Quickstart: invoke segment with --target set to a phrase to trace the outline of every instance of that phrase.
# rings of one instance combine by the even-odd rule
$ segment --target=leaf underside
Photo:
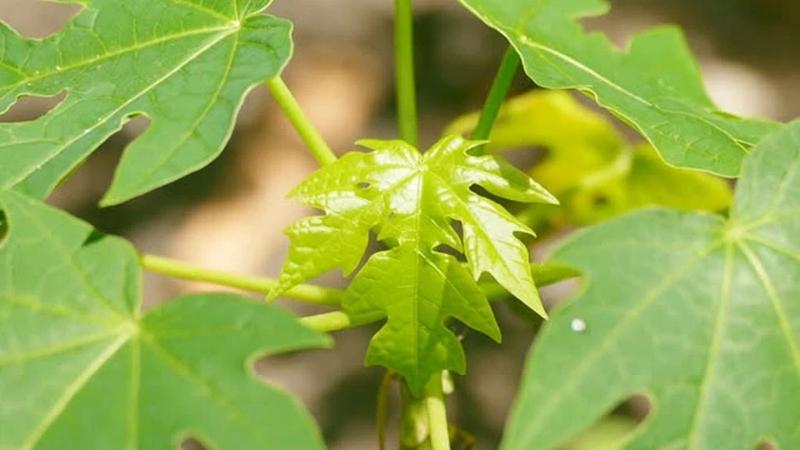
[[[730,218],[662,210],[642,212],[586,230],[560,248],[552,259],[580,268],[586,275],[585,291],[556,313],[537,343],[529,359],[524,384],[509,423],[503,450],[551,449],[598,420],[624,398],[643,392],[655,402],[650,416],[621,448],[640,449],[752,450],[767,441],[782,449],[800,448],[798,416],[800,401],[800,158],[800,121],[762,141],[746,160]],[[588,324],[583,333],[571,331],[571,321],[577,318]]]
[[[669,163],[677,166],[704,170],[727,176],[736,176],[749,148],[779,125],[766,122],[740,119],[720,112],[707,95],[696,63],[680,31],[675,28],[663,27],[646,31],[634,37],[625,51],[618,50],[603,34],[585,32],[577,20],[607,13],[608,3],[604,0],[459,0],[488,25],[503,34],[520,54],[528,76],[540,86],[551,89],[575,89],[594,97],[598,103],[641,132]]]
[[[8,233],[0,249],[0,450],[62,450],[66,448],[138,450],[160,450],[177,447],[183,438],[194,437],[213,450],[272,449],[323,449],[319,433],[303,408],[287,394],[256,379],[249,364],[257,356],[328,345],[326,338],[301,326],[292,316],[272,307],[225,294],[196,295],[180,298],[141,316],[139,268],[136,254],[124,240],[97,234],[87,224],[12,191],[0,192],[0,207],[8,222]]]
[[[515,235],[533,233],[498,204],[472,190],[478,185],[496,197],[522,202],[555,202],[554,198],[522,172],[496,156],[474,156],[468,152],[481,144],[447,136],[424,154],[400,141],[364,141],[372,152],[352,152],[314,174],[294,191],[294,195],[304,203],[327,213],[305,219],[292,226],[287,232],[291,240],[290,251],[273,297],[305,280],[337,268],[348,274],[355,270],[367,249],[370,232],[376,231],[378,239],[390,248],[372,255],[350,285],[343,300],[343,308],[356,321],[387,318],[387,323],[373,338],[366,358],[367,364],[384,366],[404,376],[415,393],[419,393],[433,374],[444,369],[464,373],[465,357],[457,338],[445,324],[452,317],[497,340],[501,336],[487,300],[476,281],[484,272],[490,274],[513,295],[539,314],[545,315],[531,273],[528,249]],[[468,263],[462,264],[453,252],[462,254]],[[459,222],[462,234],[457,233],[454,222]]]
[[[25,39],[0,20],[0,113],[9,109],[21,96],[53,96],[66,91],[66,99],[45,115],[33,121],[0,124],[0,188],[11,188],[37,198],[44,198],[98,147],[132,118],[145,115],[150,121],[149,128],[126,149],[103,204],[117,204],[161,186],[201,168],[217,157],[230,137],[235,119],[246,93],[262,81],[279,74],[291,54],[291,24],[285,20],[259,14],[269,4],[269,0],[138,0],[132,3],[109,0],[88,0],[81,2],[83,9],[58,33],[41,40]]]

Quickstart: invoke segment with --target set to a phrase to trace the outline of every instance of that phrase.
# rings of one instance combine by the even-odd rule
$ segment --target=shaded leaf
[[[201,168],[218,156],[230,136],[236,115],[246,93],[262,81],[279,73],[291,54],[290,22],[259,14],[270,1],[138,0],[134,2],[82,0],[83,9],[60,32],[42,40],[25,39],[0,21],[0,113],[7,110],[22,96],[51,96],[67,91],[66,99],[43,117],[27,122],[0,124],[0,188],[12,188],[38,198],[44,198],[103,142],[135,116],[149,117],[151,126],[127,148],[103,204],[116,204],[154,189]]]
[[[528,249],[514,234],[532,232],[498,204],[472,191],[477,185],[496,196],[520,202],[555,202],[554,198],[527,176],[500,158],[493,156],[474,156],[468,153],[480,143],[447,136],[423,155],[416,149],[400,141],[366,141],[362,144],[373,150],[366,153],[352,152],[314,174],[293,192],[304,203],[327,213],[302,220],[290,228],[291,248],[273,297],[305,280],[337,268],[348,274],[356,268],[366,250],[370,231],[374,231],[391,249],[372,255],[344,296],[343,307],[356,321],[387,317],[387,325],[373,338],[366,363],[383,365],[403,375],[418,394],[433,373],[447,369],[462,373],[465,369],[463,352],[455,336],[446,327],[446,319],[453,317],[498,340],[499,331],[485,297],[476,281],[484,272],[490,274],[507,290],[539,314],[545,314],[532,277]],[[466,257],[468,269],[453,255],[440,249],[444,245]],[[453,221],[461,223],[462,235],[457,234]]]
[[[674,28],[662,27],[646,31],[634,37],[625,51],[618,50],[602,33],[586,33],[577,20],[603,14],[609,9],[606,0],[460,0],[463,4],[487,24],[502,33],[521,56],[527,74],[536,84],[549,89],[576,89],[593,97],[603,106],[642,133],[668,162],[676,166],[700,169],[726,176],[736,176],[748,149],[778,125],[766,122],[745,120],[720,112],[707,95],[696,63],[680,31]]]
[[[621,448],[630,449],[669,448],[751,450],[767,440],[779,448],[800,448],[800,430],[797,426],[797,407],[800,403],[800,212],[800,121],[761,142],[745,164],[730,218],[665,210],[641,212],[583,231],[556,251],[552,259],[580,268],[586,275],[584,292],[556,313],[537,342],[528,362],[525,378],[502,449],[551,449],[597,420],[622,399],[641,392],[653,398],[653,412]],[[585,330],[577,333],[571,323],[577,318],[587,325]]]
[[[663,162],[649,145],[632,148],[605,117],[581,105],[570,95],[563,92],[538,90],[511,99],[505,104],[491,137],[490,150],[496,153],[506,150],[533,146],[547,148],[546,156],[530,170],[531,175],[561,200],[560,208],[532,207],[524,216],[527,223],[549,222],[555,225],[569,224],[578,225],[595,223],[632,210],[648,206],[665,206],[682,209],[716,212],[726,209],[730,204],[732,194],[728,183],[712,175],[691,170],[674,168]],[[456,120],[447,132],[463,134],[472,130],[477,123],[478,115],[472,114]]]
[[[210,450],[273,449],[321,449],[324,445],[312,421],[297,402],[281,390],[256,379],[251,364],[254,357],[327,345],[326,338],[301,326],[294,318],[278,309],[224,293],[183,297],[142,315],[138,259],[131,247],[120,239],[97,234],[88,225],[14,192],[0,193],[0,206],[9,222],[9,232],[0,249],[0,428],[0,450],[61,450],[65,448],[149,450],[172,448],[183,438],[191,436],[205,443]]]

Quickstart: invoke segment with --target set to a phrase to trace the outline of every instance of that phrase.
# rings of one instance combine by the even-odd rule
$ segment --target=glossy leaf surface
[[[465,367],[463,351],[455,336],[446,326],[447,319],[453,317],[498,340],[500,335],[487,301],[475,280],[487,272],[512,294],[539,314],[545,315],[532,277],[528,249],[515,234],[532,232],[498,204],[473,191],[477,185],[495,196],[520,202],[555,202],[554,198],[522,172],[496,156],[474,156],[468,153],[480,143],[447,136],[423,155],[416,149],[400,141],[363,141],[372,151],[366,153],[352,152],[314,174],[294,191],[294,195],[304,203],[327,213],[302,220],[288,230],[292,245],[274,296],[298,283],[336,268],[348,275],[355,269],[366,252],[370,231],[391,248],[371,256],[346,292],[342,307],[357,321],[385,317],[388,323],[372,340],[366,363],[385,366],[403,375],[418,394],[432,374],[447,368],[463,374]],[[467,261],[466,267],[442,245],[464,255]],[[460,223],[462,234],[457,233],[454,221]]]
[[[285,392],[256,379],[250,366],[254,357],[328,345],[326,338],[301,326],[295,319],[280,310],[223,293],[183,297],[142,315],[140,311],[140,276],[136,254],[124,240],[97,234],[87,225],[71,217],[13,192],[0,193],[0,207],[8,222],[8,233],[0,247],[0,431],[0,450],[61,450],[65,448],[139,450],[175,449],[183,438],[191,436],[205,443],[210,450],[275,449],[323,449],[318,431],[303,408]]]
[[[236,115],[246,93],[260,82],[279,73],[291,54],[290,22],[259,14],[271,1],[140,0],[127,2],[108,0],[88,0],[81,2],[83,9],[59,32],[42,40],[25,39],[0,21],[0,112],[6,111],[22,96],[53,96],[66,91],[66,99],[43,117],[26,122],[0,124],[0,188],[11,188],[38,198],[44,198],[101,144],[133,117],[145,116],[151,121],[146,131],[127,148],[103,203],[115,204],[150,191],[207,165],[220,153],[231,134]]]
[[[503,449],[552,449],[599,419],[621,401],[638,392],[650,396],[653,402],[652,413],[620,449],[702,449],[751,450],[768,441],[779,448],[800,448],[797,407],[800,403],[800,262],[800,123],[795,123],[760,143],[746,162],[730,218],[665,210],[643,211],[584,231],[557,250],[552,259],[578,267],[586,275],[583,293],[557,312],[536,344],[529,359],[524,384],[508,427]],[[576,332],[572,322],[577,319],[586,325],[584,331]]]
[[[650,206],[664,206],[686,210],[717,212],[726,209],[730,204],[733,195],[727,182],[715,176],[691,170],[674,168],[664,163],[649,145],[633,148],[608,119],[577,102],[572,95],[558,91],[537,90],[511,99],[503,107],[491,137],[490,151],[497,153],[521,148],[540,147],[547,151],[543,159],[530,170],[530,175],[560,199],[561,205],[557,208],[533,206],[523,216],[528,224],[541,224],[546,221],[555,226],[592,224],[640,208]],[[459,118],[448,129],[448,133],[463,134],[471,132],[478,120],[478,113]]]
[[[748,149],[778,125],[740,119],[719,111],[706,94],[697,65],[680,31],[674,28],[664,27],[646,31],[634,37],[625,50],[618,49],[602,34],[585,32],[579,19],[601,15],[609,10],[606,0],[461,0],[463,4],[487,24],[502,33],[520,54],[528,76],[540,86],[551,89],[575,89],[593,96],[599,103],[642,133],[668,162],[677,166],[704,170],[727,176],[736,176]]]

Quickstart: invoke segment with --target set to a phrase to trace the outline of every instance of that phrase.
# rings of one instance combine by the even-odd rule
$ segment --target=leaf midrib
[[[7,93],[0,100],[0,104],[4,101],[6,96],[13,92],[19,87],[23,85],[32,83],[79,68],[92,65],[98,63],[126,54],[146,49],[153,46],[179,40],[185,38],[205,34],[213,34],[224,31],[235,32],[240,29],[228,25],[222,26],[205,28],[163,36],[127,47],[123,47],[90,59],[80,61],[72,65],[62,66],[57,70],[45,71],[32,76],[28,73],[20,72],[29,77],[17,81],[16,83],[4,86],[0,86],[0,90],[6,89]]]
[[[684,115],[700,121],[722,133],[738,148],[745,154],[749,153],[742,143],[753,145],[754,143],[744,141],[731,135],[728,131],[700,115],[688,112],[665,109],[628,90],[604,76],[591,67],[581,63],[573,58],[546,45],[540,43],[527,35],[524,31],[503,26],[495,17],[491,17],[487,14],[478,11],[463,0],[461,0],[462,4],[476,15],[488,22],[496,29],[505,35],[507,39],[512,40],[509,34],[513,34],[520,43],[534,50],[541,50],[554,56],[608,85],[613,89],[634,100],[665,115],[676,114]],[[667,137],[652,126],[648,128]],[[572,88],[579,89],[586,86],[576,85]]]
[[[217,388],[214,383],[210,382],[196,372],[193,368],[188,365],[162,345],[155,336],[144,334],[142,341],[148,345],[151,351],[158,355],[182,377],[198,386],[202,387],[207,397],[227,411],[236,421],[246,426],[252,434],[260,434],[264,425],[256,422],[246,415],[225,399],[225,395]]]
[[[576,383],[580,378],[597,360],[601,358],[616,339],[618,335],[624,331],[626,325],[643,313],[651,304],[659,299],[664,290],[668,289],[676,280],[690,272],[702,261],[724,245],[724,241],[720,240],[712,243],[704,249],[696,253],[677,265],[676,269],[664,275],[660,283],[650,290],[636,306],[626,311],[620,320],[616,321],[612,327],[605,335],[606,339],[602,340],[599,346],[588,357],[581,359],[580,364],[565,377],[557,394],[552,396],[538,408],[536,418],[546,417],[559,402],[576,388]],[[532,436],[535,436],[542,424],[542,420],[531,420],[531,426],[526,428],[518,442],[529,442]]]
[[[659,297],[660,292],[670,286],[674,281],[695,267],[704,259],[720,248],[726,248],[725,268],[719,304],[714,315],[714,328],[708,354],[708,362],[699,388],[700,396],[694,408],[692,424],[687,435],[688,448],[698,448],[699,442],[697,433],[700,427],[699,422],[703,416],[702,412],[709,393],[709,385],[718,359],[724,319],[727,312],[726,307],[731,299],[731,291],[734,248],[738,248],[759,280],[774,312],[792,358],[795,370],[800,378],[800,347],[795,339],[795,333],[784,309],[781,301],[761,261],[744,241],[750,241],[764,246],[774,251],[781,251],[785,255],[800,262],[800,256],[783,249],[776,249],[774,245],[753,236],[745,235],[736,241],[717,241],[689,261],[677,264],[678,270],[666,275],[650,296],[626,313],[622,319],[618,320],[597,349],[588,357],[581,360],[581,364],[572,371],[562,384],[558,394],[552,397],[537,410],[537,417],[546,416],[561,400],[566,394],[574,390],[576,381],[598,359],[602,356],[626,323],[633,319]],[[522,436],[520,442],[527,442],[538,432],[540,420],[532,420],[531,425]]]
[[[235,19],[230,17],[226,16],[219,12],[201,5],[185,0],[171,0],[173,3],[182,4],[213,17],[225,20]],[[238,0],[232,0],[234,7],[235,17],[239,18],[238,4]]]
[[[779,323],[780,328],[791,353],[795,369],[800,379],[800,349],[796,340],[797,333],[793,329],[783,305],[783,301],[775,288],[775,286],[764,266],[763,262],[752,250],[746,242],[742,239],[737,242],[739,249],[743,253],[762,286],[770,301],[771,306]]]
[[[120,320],[125,317],[126,311],[122,311],[93,284],[90,282],[91,278],[76,260],[74,253],[70,253],[62,244],[59,240],[55,239],[49,231],[48,227],[40,221],[38,217],[26,208],[16,208],[15,212],[28,218],[29,222],[33,223],[35,227],[39,229],[42,236],[46,236],[46,240],[51,244],[51,248],[61,254],[62,260],[66,262],[74,271],[81,283],[94,298],[104,305],[105,305],[109,312],[114,312]],[[9,235],[14,232],[12,227],[9,231]]]
[[[153,175],[171,159],[177,151],[191,136],[197,132],[197,126],[206,118],[209,111],[215,106],[222,91],[229,79],[239,48],[239,33],[232,33],[236,36],[230,50],[223,75],[221,76],[214,92],[211,96],[204,109],[197,117],[192,126],[188,128],[186,133],[175,143],[170,145],[160,160],[158,164],[153,165],[148,173],[141,178],[142,183],[151,180]],[[223,40],[221,39],[215,43],[212,47]]]
[[[693,411],[693,415],[687,439],[687,450],[699,446],[699,433],[701,421],[705,416],[704,412],[709,400],[711,382],[715,374],[719,358],[720,348],[725,329],[724,325],[727,314],[727,309],[732,297],[731,289],[733,278],[734,246],[728,243],[725,247],[725,257],[723,277],[720,292],[720,297],[714,317],[712,336],[709,345],[707,363],[700,382],[698,399]]]
[[[470,209],[469,204],[464,201],[459,192],[440,175],[434,171],[429,171],[435,176],[440,179],[444,186],[448,188],[463,209],[467,211],[473,227],[478,233],[482,235],[485,241],[491,244],[489,246],[493,251],[495,258],[493,259],[501,261],[501,265],[509,276],[514,277],[513,271],[507,262],[506,258],[502,257],[500,250],[497,249],[492,238],[483,226],[476,220],[471,208]],[[473,274],[476,278],[481,274]],[[471,255],[465,254],[468,258]],[[482,199],[484,197],[477,196]]]
[[[39,442],[62,412],[67,408],[72,400],[102,367],[131,339],[131,333],[122,333],[113,341],[88,365],[86,369],[77,376],[67,387],[38,425],[23,444],[20,450],[32,450]]]
[[[722,133],[740,149],[742,153],[747,154],[746,150],[742,145],[742,140],[731,135],[730,132],[709,120],[701,115],[684,111],[666,109],[649,101],[626,89],[609,79],[590,67],[565,54],[537,42],[523,34],[518,34],[517,38],[519,39],[521,43],[533,49],[539,49],[559,58],[564,61],[573,66],[596,78],[609,86],[613,89],[643,104],[668,116],[673,114],[686,116],[698,120]],[[647,128],[664,136],[669,136],[652,127]],[[579,88],[583,86],[575,86],[575,88]]]
[[[64,150],[103,125],[117,114],[173,76],[201,55],[215,46],[232,34],[236,34],[234,30],[226,34],[222,34],[216,39],[205,45],[168,72],[163,76],[144,88],[141,92],[126,101],[118,107],[96,121],[94,125],[73,136],[70,140],[58,147],[54,147],[49,155],[28,167],[27,170],[21,171],[17,177],[11,179],[6,185],[7,187],[15,185],[26,179],[50,162],[62,154]]]
[[[65,342],[61,342],[57,344],[43,346],[28,350],[22,353],[4,354],[0,355],[0,369],[4,366],[11,365],[22,364],[32,360],[58,355],[72,350],[76,350],[115,336],[118,334],[118,330],[113,330],[100,333],[87,335]]]

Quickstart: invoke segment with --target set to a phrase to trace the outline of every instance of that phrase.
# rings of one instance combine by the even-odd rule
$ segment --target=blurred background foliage
[[[118,207],[99,210],[96,206],[124,146],[147,126],[146,120],[133,121],[98,152],[49,200],[109,232],[128,237],[143,251],[174,257],[210,268],[267,276],[278,272],[288,244],[281,229],[310,211],[285,198],[286,192],[316,168],[313,161],[263,89],[249,97],[230,145],[222,157],[209,167],[178,182]],[[517,211],[541,234],[534,251],[536,260],[545,257],[550,246],[572,229],[652,204],[724,212],[731,199],[731,181],[667,167],[634,132],[573,94],[540,92],[520,74],[514,86],[515,96],[504,109],[491,147],[532,174],[562,200],[562,208],[540,207]],[[800,2],[793,0],[612,0],[612,14],[583,21],[587,28],[605,32],[622,48],[631,34],[655,24],[676,23],[684,27],[705,75],[710,94],[723,108],[736,113],[786,120],[800,115]],[[276,0],[269,12],[291,18],[296,24],[296,55],[284,78],[332,146],[342,153],[351,149],[359,137],[389,138],[394,136],[391,0]],[[505,46],[501,39],[460,8],[455,0],[416,0],[417,61],[423,147],[446,131],[467,132],[477,119],[468,113],[480,107]],[[378,369],[361,367],[370,330],[356,330],[338,334],[336,350],[259,361],[258,368],[267,378],[298,393],[319,420],[332,450],[376,449],[376,397],[384,374]],[[477,334],[463,332],[469,367],[468,376],[455,379],[456,391],[450,399],[454,426],[461,448],[496,449],[519,378],[522,362],[540,322],[509,302],[498,302],[497,313],[505,338],[500,347]],[[0,17],[27,36],[42,37],[58,30],[76,10],[76,6],[29,0],[0,0]],[[647,399],[632,398],[565,448],[570,450],[611,449],[647,415]],[[145,281],[148,305],[180,293],[217,288],[148,276]],[[25,99],[0,118],[3,122],[38,118],[60,99]],[[568,283],[544,290],[550,307],[575,288]],[[397,389],[388,390],[390,424],[397,420]],[[334,274],[320,281],[334,286],[345,282]],[[390,425],[388,442],[395,442],[396,431]],[[298,308],[298,313],[313,313],[314,309]]]

